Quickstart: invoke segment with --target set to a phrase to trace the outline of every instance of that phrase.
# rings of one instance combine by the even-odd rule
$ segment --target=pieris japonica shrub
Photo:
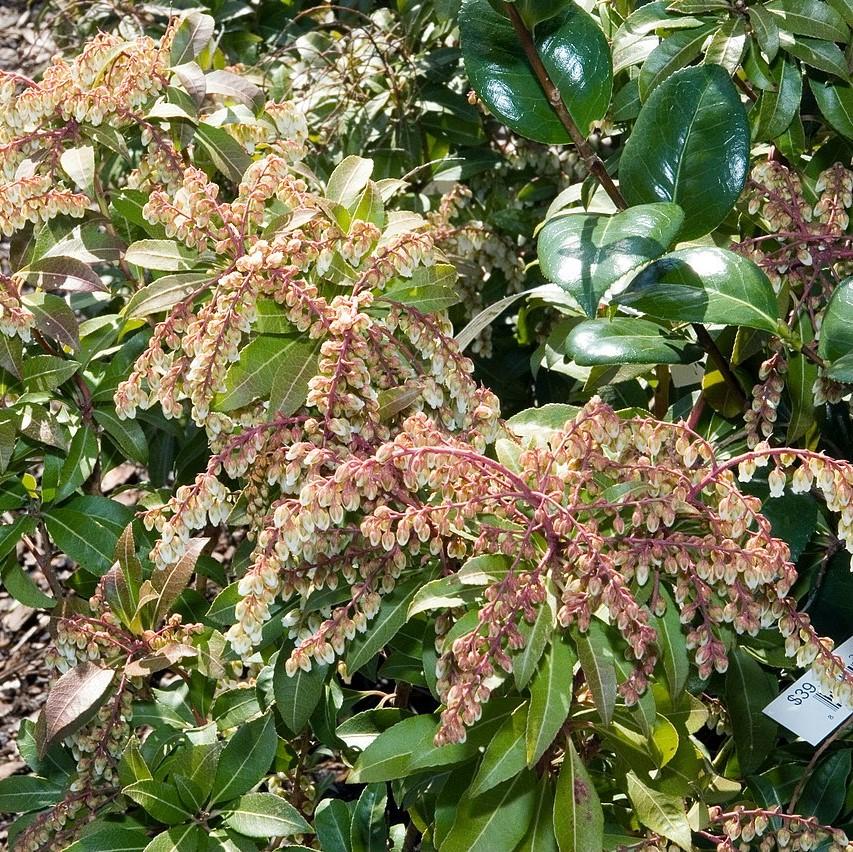
[[[847,787],[852,755],[842,727],[816,752],[782,733],[761,709],[806,666],[835,701],[853,703],[853,678],[834,646],[847,625],[832,623],[824,589],[848,574],[853,540],[853,471],[844,444],[850,156],[822,121],[809,138],[783,127],[781,86],[809,67],[845,79],[831,59],[847,37],[844,8],[813,0],[808,20],[780,0],[741,7],[708,0],[647,4],[499,3],[465,0],[459,13],[424,7],[442,49],[461,45],[474,102],[548,150],[499,136],[525,171],[583,160],[589,180],[562,193],[538,235],[539,269],[547,284],[522,293],[523,262],[506,241],[498,251],[473,208],[496,188],[456,185],[434,206],[410,203],[423,187],[388,172],[389,161],[345,153],[350,120],[322,128],[325,151],[312,150],[312,111],[344,84],[336,78],[312,89],[313,45],[362,61],[374,77],[385,53],[369,37],[394,19],[383,9],[356,35],[317,9],[318,34],[299,43],[301,65],[285,73],[296,99],[268,98],[252,70],[225,66],[214,17],[191,11],[154,36],[99,34],[36,79],[0,75],[0,226],[11,242],[0,302],[2,579],[8,594],[51,613],[53,683],[37,721],[22,720],[17,748],[32,772],[0,780],[0,808],[15,815],[8,842],[20,850],[398,850],[849,849]],[[514,303],[519,338],[542,305],[559,317],[532,361],[567,376],[568,399],[506,417],[499,402],[503,376],[484,384],[466,352],[488,350],[487,325]],[[477,314],[475,271],[490,268],[510,286],[506,300]],[[617,138],[618,160],[604,164],[585,137],[592,126]],[[826,92],[815,95],[831,129],[842,120]],[[353,39],[336,46],[326,30]]]

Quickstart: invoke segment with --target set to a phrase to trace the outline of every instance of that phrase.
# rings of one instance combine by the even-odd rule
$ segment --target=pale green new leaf
[[[226,823],[241,834],[249,837],[264,838],[313,833],[311,827],[294,807],[278,795],[270,793],[251,793],[243,796],[233,805],[229,807],[226,818]]]
[[[634,813],[641,825],[666,838],[687,852],[693,850],[691,831],[682,797],[665,794],[645,785],[634,772],[628,772],[627,777],[627,793],[634,807]]]

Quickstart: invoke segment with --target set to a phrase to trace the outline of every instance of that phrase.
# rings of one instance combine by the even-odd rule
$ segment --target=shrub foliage
[[[219,4],[170,17],[89,12],[104,29],[55,59],[39,80],[0,73],[0,228],[10,241],[9,267],[0,277],[0,554],[4,589],[24,605],[50,610],[55,678],[37,722],[22,721],[17,746],[32,773],[0,780],[0,810],[18,815],[8,835],[15,850],[248,850],[648,850],[849,849],[851,744],[843,724],[816,751],[780,728],[761,710],[808,666],[833,700],[853,704],[853,674],[833,647],[847,637],[853,521],[850,408],[853,326],[850,32],[853,8],[847,0],[537,2],[437,1],[397,8]]]

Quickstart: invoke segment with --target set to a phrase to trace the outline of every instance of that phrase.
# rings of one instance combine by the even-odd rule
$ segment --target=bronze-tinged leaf
[[[50,691],[36,726],[36,739],[39,756],[43,757],[50,746],[79,729],[89,721],[105,701],[115,674],[114,670],[102,668],[86,661],[63,674]]]
[[[168,613],[182,591],[186,588],[195,568],[196,563],[203,548],[208,543],[208,538],[196,538],[188,541],[186,552],[175,564],[155,569],[151,577],[151,584],[157,593],[157,597],[154,608],[152,624],[155,624]]]
[[[139,659],[130,661],[125,668],[126,677],[147,677],[153,673],[166,669],[183,659],[197,656],[196,649],[188,645],[176,642],[170,642],[155,653]]]
[[[121,568],[125,578],[136,594],[138,587],[142,579],[142,566],[136,554],[135,540],[131,523],[127,525],[116,543],[115,558]]]

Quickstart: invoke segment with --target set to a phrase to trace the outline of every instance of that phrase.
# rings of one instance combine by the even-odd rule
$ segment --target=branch
[[[733,372],[728,362],[705,327],[698,323],[692,323],[691,326],[701,347],[706,353],[709,359],[720,372],[725,382],[736,395],[743,408],[747,403],[747,398],[737,378]]]
[[[597,180],[619,210],[624,210],[629,206],[607,171],[603,162],[598,156],[570,114],[558,89],[551,79],[541,60],[529,31],[514,3],[505,2],[504,6],[518,36],[527,58],[549,102],[574,143],[588,170]]]

